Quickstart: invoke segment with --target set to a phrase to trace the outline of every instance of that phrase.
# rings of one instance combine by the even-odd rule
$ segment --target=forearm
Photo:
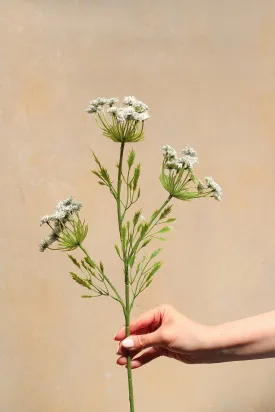
[[[275,357],[275,311],[260,315],[232,322],[219,325],[215,327],[211,328],[211,330],[207,344],[206,351],[208,355],[205,361],[210,363],[234,361]]]

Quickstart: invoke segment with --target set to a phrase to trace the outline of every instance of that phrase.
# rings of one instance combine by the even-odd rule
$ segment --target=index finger
[[[156,330],[161,325],[162,317],[162,313],[160,308],[156,308],[144,313],[141,315],[134,321],[130,323],[130,334],[138,334],[141,329],[144,333],[148,332],[152,332]],[[114,337],[114,340],[119,341],[123,340],[126,336],[125,326],[123,326]]]

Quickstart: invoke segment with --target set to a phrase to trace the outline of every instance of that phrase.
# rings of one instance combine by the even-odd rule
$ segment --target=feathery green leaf
[[[133,226],[135,227],[138,222],[139,219],[141,214],[141,210],[140,210],[136,212],[133,219]]]
[[[70,254],[68,254],[68,256],[75,266],[76,265],[80,270],[80,265],[76,258],[74,257]]]
[[[163,211],[160,216],[160,220],[161,220],[167,217],[171,212],[173,205],[170,205],[166,207]]]
[[[150,259],[151,260],[157,256],[162,250],[163,249],[159,248],[157,249],[151,254]]]
[[[157,262],[153,265],[152,269],[149,273],[146,278],[146,281],[149,281],[154,275],[161,267],[162,266],[162,262],[160,261],[158,262]]]
[[[117,253],[120,258],[121,259],[122,259],[119,247],[117,246],[119,245],[115,245],[115,248]]]
[[[134,193],[137,188],[138,183],[140,175],[141,166],[140,163],[139,163],[134,170],[133,181],[133,189]]]
[[[85,288],[91,289],[91,288],[88,282],[83,279],[73,272],[70,272],[71,275],[73,279],[74,280],[79,284],[82,286],[87,287]]]
[[[134,164],[135,158],[135,151],[132,149],[129,154],[127,162],[128,164],[129,169],[131,169],[132,165]]]

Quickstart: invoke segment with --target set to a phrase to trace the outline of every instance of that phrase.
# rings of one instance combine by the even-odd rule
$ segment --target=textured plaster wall
[[[274,216],[275,130],[275,3],[271,0],[122,1],[2,0],[0,19],[0,143],[1,150],[0,311],[0,412],[106,412],[128,410],[125,371],[116,366],[115,345],[111,338],[123,321],[119,307],[112,301],[102,299],[91,302],[80,298],[82,291],[69,277],[70,264],[62,253],[38,253],[37,244],[46,231],[39,228],[39,216],[51,212],[56,201],[71,194],[84,203],[83,213],[89,222],[90,231],[87,245],[95,258],[104,260],[113,280],[122,286],[121,268],[111,247],[117,240],[115,208],[108,193],[97,184],[89,169],[93,167],[91,147],[113,173],[119,147],[102,137],[94,122],[84,111],[88,101],[100,95],[114,96],[135,95],[150,105],[152,117],[146,125],[146,141],[135,146],[142,163],[142,203],[145,217],[167,196],[158,181],[161,158],[160,147],[167,142],[179,150],[186,144],[194,146],[201,156],[197,174],[214,176],[224,188],[224,200],[220,203],[210,200],[175,204],[174,213],[178,220],[163,253],[165,264],[149,290],[139,299],[134,315],[162,303],[168,302],[199,322],[215,324],[273,309],[275,304],[275,220]],[[275,376],[275,360],[209,366],[187,366],[164,358],[134,372],[137,411],[240,412],[270,412],[275,410],[274,380]]]

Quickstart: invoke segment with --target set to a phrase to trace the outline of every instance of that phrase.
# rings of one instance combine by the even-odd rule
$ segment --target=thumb
[[[128,337],[121,342],[123,348],[127,350],[131,350],[140,351],[149,347],[156,346],[160,345],[161,342],[159,330],[154,332],[142,335],[132,335]]]

